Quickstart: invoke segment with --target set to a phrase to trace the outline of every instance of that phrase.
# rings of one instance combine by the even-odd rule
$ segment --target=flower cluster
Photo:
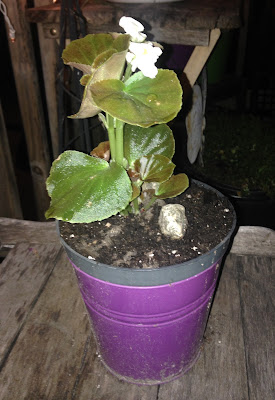
[[[162,53],[161,47],[155,45],[151,42],[145,41],[147,36],[142,33],[144,29],[143,25],[138,22],[132,18],[128,17],[121,17],[119,24],[125,31],[125,32],[131,36],[131,40],[129,48],[129,52],[127,53],[126,58],[127,62],[131,64],[133,73],[137,68],[146,76],[150,78],[155,78],[158,72],[158,70],[155,64]]]

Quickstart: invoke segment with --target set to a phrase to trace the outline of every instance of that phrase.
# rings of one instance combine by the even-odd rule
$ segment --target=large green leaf
[[[113,55],[92,74],[94,75],[86,75],[81,79],[81,83],[85,81],[86,85],[84,91],[82,102],[79,111],[75,114],[70,116],[70,118],[80,118],[80,119],[92,117],[98,114],[102,110],[95,105],[92,95],[92,93],[89,89],[92,84],[98,81],[109,79],[120,79],[124,68],[125,61],[126,51],[123,52],[111,54]]]
[[[102,110],[96,106],[93,100],[91,92],[89,88],[91,84],[101,80],[112,79],[121,79],[125,64],[125,59],[129,44],[129,35],[119,35],[114,39],[110,34],[100,34],[98,35],[88,35],[81,39],[71,42],[63,52],[63,62],[77,68],[84,72],[86,74],[81,80],[81,84],[85,84],[85,88],[81,105],[79,111],[75,114],[70,116],[70,118],[85,118],[92,117],[98,114]]]
[[[170,128],[165,124],[156,125],[152,127],[146,128],[126,124],[124,130],[124,154],[130,166],[137,160],[144,156],[148,156],[154,154],[160,154],[165,156],[170,159],[172,158],[174,154],[175,144],[173,134]]]
[[[49,177],[47,180],[47,189],[51,199],[50,207],[46,213],[46,218],[54,218],[76,223],[85,222],[91,222],[107,218],[126,208],[130,201],[132,196],[132,189],[130,180],[125,170],[120,166],[114,162],[110,164],[104,160],[100,159],[75,151],[66,151],[53,163]]]
[[[134,163],[135,170],[140,173],[140,180],[148,182],[161,182],[165,181],[170,178],[173,172],[175,165],[170,159],[162,155],[151,155],[147,157],[142,157]]]
[[[182,174],[174,175],[171,178],[164,182],[159,185],[156,191],[154,196],[160,199],[164,199],[178,196],[179,195],[185,191],[188,187],[189,186],[189,182],[188,178],[186,174],[180,173]]]
[[[175,73],[169,70],[159,70],[157,76],[153,79],[146,77],[140,72],[133,75],[124,83],[119,80],[110,79],[96,82],[90,85],[93,99],[97,106],[114,117],[119,119],[129,124],[136,125],[143,127],[149,127],[156,124],[166,123],[174,118],[180,110],[182,102],[182,89],[179,81]]]
[[[115,38],[110,34],[101,33],[103,34],[91,34],[87,35],[83,38],[72,41],[62,53],[62,57],[65,64],[70,65],[77,68],[86,74],[91,74],[93,69],[99,68],[114,52],[121,52],[127,50],[129,45],[129,35],[120,35]]]

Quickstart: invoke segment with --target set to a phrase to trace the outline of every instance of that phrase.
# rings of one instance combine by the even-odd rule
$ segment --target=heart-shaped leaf
[[[167,157],[167,158],[172,159],[174,152],[175,144],[173,134],[170,128],[165,124],[156,125],[152,127],[146,128],[126,124],[124,130],[124,154],[130,166],[137,160],[144,156],[148,156],[154,154],[160,154]]]
[[[189,182],[188,178],[186,174],[177,174],[179,175],[174,175],[169,179],[166,181],[161,183],[158,187],[156,191],[154,196],[160,199],[164,199],[178,196],[179,195],[185,191],[188,187],[189,186]]]
[[[140,72],[133,75],[124,83],[118,80],[110,79],[97,82],[90,85],[90,88],[94,102],[100,108],[114,117],[129,124],[136,125],[143,127],[149,127],[156,124],[166,123],[174,118],[180,110],[182,102],[182,89],[176,74],[170,70],[159,70],[157,76],[153,79],[146,77]]]
[[[175,165],[170,159],[162,155],[151,155],[147,157],[142,157],[134,163],[135,170],[140,173],[140,179],[147,182],[162,182],[167,180],[172,175]]]
[[[115,38],[110,34],[91,34],[87,35],[83,38],[72,41],[62,53],[62,57],[65,64],[75,67],[86,74],[91,74],[93,69],[99,68],[101,64],[105,62],[114,52],[121,52],[127,50],[129,46],[129,35],[120,35]]]
[[[51,197],[51,203],[49,208],[46,213],[46,218],[55,218],[75,223],[90,222],[107,218],[126,208],[130,201],[132,196],[132,189],[130,180],[125,170],[115,162],[108,163],[104,160],[97,158],[75,151],[66,151],[58,157],[52,166],[49,178],[47,180],[47,188],[48,192]]]
[[[63,52],[63,59],[64,63],[80,69],[85,75],[80,79],[81,84],[85,86],[82,102],[79,111],[75,114],[71,115],[70,118],[88,118],[97,115],[101,110],[94,102],[89,88],[92,83],[102,80],[111,79],[121,79],[125,64],[125,59],[129,43],[129,35],[119,35],[114,39],[110,34],[100,34],[98,35],[88,35],[83,38],[71,42]]]

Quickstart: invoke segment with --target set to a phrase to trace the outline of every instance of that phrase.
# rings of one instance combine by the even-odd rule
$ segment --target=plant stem
[[[111,158],[115,160],[116,160],[116,138],[114,124],[114,118],[107,113],[106,112],[106,117],[109,141],[110,145]]]
[[[126,82],[128,80],[132,73],[132,65],[129,63],[127,63],[127,65],[124,76],[124,82]]]
[[[116,161],[119,165],[124,166],[124,145],[123,138],[124,126],[124,122],[120,120],[116,119]]]
[[[157,199],[157,197],[153,196],[152,197],[149,201],[145,207],[144,205],[144,210],[148,210],[153,204]]]
[[[139,209],[138,198],[139,197],[135,198],[132,202],[133,209],[135,214],[138,214],[139,213]]]

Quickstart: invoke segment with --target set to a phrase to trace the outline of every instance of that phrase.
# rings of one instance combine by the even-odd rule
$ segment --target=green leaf
[[[132,189],[130,180],[125,170],[114,162],[110,164],[104,160],[100,159],[75,151],[66,151],[57,158],[54,162],[51,169],[50,175],[46,182],[48,192],[51,197],[51,203],[49,208],[46,213],[46,218],[54,218],[74,223],[91,222],[104,219],[116,214],[127,207],[132,197]]]
[[[147,157],[142,157],[134,163],[135,170],[140,173],[140,179],[147,182],[162,182],[167,180],[172,175],[175,165],[170,159],[162,155],[151,155]]]
[[[70,118],[86,118],[96,116],[102,109],[97,107],[93,100],[91,91],[89,89],[91,84],[101,80],[112,79],[121,79],[125,64],[125,59],[129,44],[129,35],[119,35],[114,39],[110,34],[98,34],[96,35],[88,35],[81,39],[76,40],[70,43],[64,51],[63,56],[64,63],[70,65],[79,69],[86,74],[80,80],[81,84],[85,86],[82,102],[79,111],[75,114],[70,116]]]
[[[109,57],[115,52],[119,52],[127,50],[129,45],[129,35],[119,35],[115,40],[111,34],[101,33],[103,34],[91,34],[87,35],[83,38],[72,41],[62,53],[63,62],[66,64],[77,68],[86,74],[91,74],[92,68],[97,68]],[[101,55],[105,54],[105,56]]]
[[[165,156],[171,160],[174,154],[175,144],[173,134],[170,128],[165,124],[155,125],[154,127],[146,128],[126,124],[124,130],[124,154],[130,166],[137,160],[144,156],[148,156],[154,154],[160,154]]]
[[[96,106],[93,101],[91,93],[89,90],[89,86],[90,86],[92,80],[92,76],[89,76],[89,79],[87,84],[86,85],[84,90],[82,102],[79,111],[75,114],[69,116],[69,118],[76,119],[81,119],[95,116],[96,115],[102,110]],[[87,79],[87,75],[85,75],[85,79]]]
[[[188,178],[186,174],[177,174],[179,175],[174,175],[168,180],[160,184],[156,191],[154,196],[160,199],[164,199],[178,196],[179,195],[185,191],[188,187],[189,186],[189,182]]]
[[[182,102],[182,89],[176,74],[170,70],[159,70],[157,76],[153,79],[146,77],[140,72],[133,75],[124,83],[118,80],[110,79],[97,82],[90,85],[90,88],[94,102],[100,108],[114,117],[123,121],[129,124],[136,125],[143,127],[149,127],[153,125],[165,123],[173,119],[180,110]]]

